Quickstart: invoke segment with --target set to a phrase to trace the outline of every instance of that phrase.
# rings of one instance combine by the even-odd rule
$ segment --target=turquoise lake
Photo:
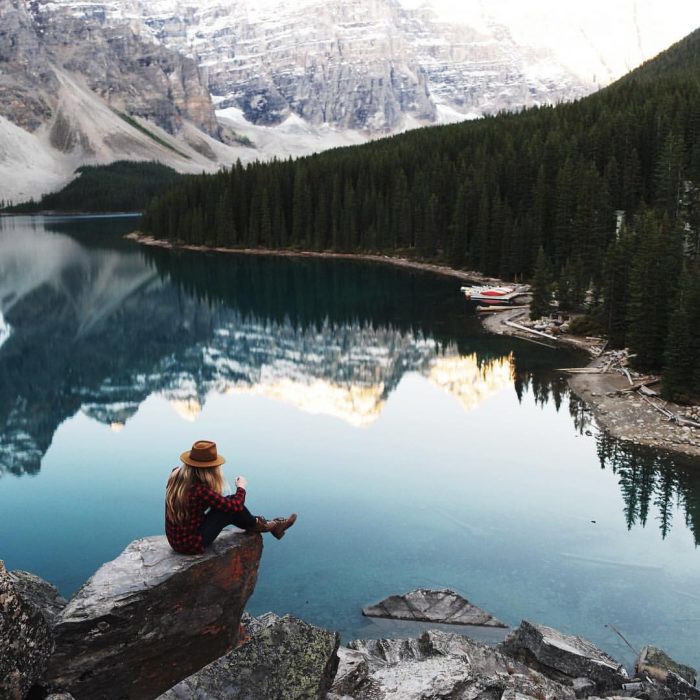
[[[383,627],[361,616],[361,606],[416,587],[451,587],[512,626],[525,617],[590,639],[630,666],[634,656],[612,627],[637,648],[652,642],[679,660],[700,668],[700,463],[613,440],[598,430],[556,369],[582,359],[521,341],[486,335],[459,292],[459,281],[385,266],[344,261],[179,253],[143,248],[121,238],[137,224],[132,217],[0,217],[0,557],[9,569],[26,569],[46,578],[68,597],[104,562],[116,556],[134,538],[163,533],[163,486],[180,453],[201,437],[217,441],[230,483],[240,473],[249,479],[247,506],[269,518],[298,511],[300,520],[281,542],[267,537],[258,582],[249,612],[294,613],[313,623],[339,630],[345,639],[378,635]]]

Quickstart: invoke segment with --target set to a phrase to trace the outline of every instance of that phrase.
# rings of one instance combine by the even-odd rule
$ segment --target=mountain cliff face
[[[91,6],[77,12],[71,7],[39,0],[26,3],[15,0],[1,0],[0,5],[0,59],[3,69],[2,89],[0,93],[0,114],[19,126],[32,132],[61,112],[61,74],[67,73],[105,100],[113,109],[149,119],[170,133],[177,133],[185,118],[213,137],[218,137],[219,129],[208,90],[201,78],[197,65],[190,59],[153,42],[145,41],[125,22],[110,24],[103,13]],[[55,143],[59,148],[70,149],[75,141],[62,142],[60,135]],[[83,147],[90,149],[89,139],[82,136]],[[67,119],[58,117],[59,124]]]
[[[100,5],[102,15],[112,22],[122,21],[126,13],[157,41],[179,53],[193,57],[206,73],[211,92],[220,98],[219,108],[239,108],[251,124],[276,125],[293,113],[312,125],[329,124],[341,128],[386,133],[408,126],[456,119],[580,96],[593,88],[561,65],[546,51],[518,46],[505,26],[483,17],[478,28],[442,21],[430,8],[407,10],[396,0],[302,0],[296,3],[207,0],[194,6],[181,0],[134,1]],[[50,5],[75,13],[70,0],[61,0]]]

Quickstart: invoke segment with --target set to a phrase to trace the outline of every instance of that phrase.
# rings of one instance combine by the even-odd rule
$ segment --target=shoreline
[[[700,429],[670,421],[662,412],[636,391],[625,391],[631,387],[623,373],[598,372],[574,374],[567,379],[571,390],[591,411],[598,426],[617,439],[695,458],[700,458]],[[448,266],[383,255],[247,248],[239,249],[206,246],[178,245],[134,231],[124,237],[139,244],[171,250],[180,250],[248,255],[308,258],[341,259],[392,265],[406,269],[448,276],[462,281],[503,286],[503,281],[477,272],[457,270]],[[593,358],[581,369],[602,369],[607,359],[598,340],[563,334],[547,342],[511,325],[526,314],[526,309],[514,309],[506,312],[479,315],[482,327],[489,332],[498,335],[506,335],[554,348],[563,345],[587,352]],[[666,401],[663,406],[677,415],[683,415],[684,407]]]
[[[377,254],[343,253],[338,253],[327,251],[301,251],[285,249],[251,248],[230,248],[211,246],[198,246],[187,244],[176,244],[135,231],[124,236],[126,239],[134,241],[138,244],[170,250],[181,250],[197,252],[266,256],[352,260],[390,265],[412,270],[432,273],[455,278],[467,282],[476,282],[480,284],[505,285],[502,280],[474,271],[457,270],[448,266],[411,260],[407,258],[395,257]]]

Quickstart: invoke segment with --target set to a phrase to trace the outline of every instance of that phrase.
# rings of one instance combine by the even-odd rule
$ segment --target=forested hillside
[[[665,392],[674,396],[700,394],[700,277],[697,259],[700,222],[700,30],[603,91],[575,103],[534,109],[445,127],[428,128],[354,148],[341,149],[298,160],[235,167],[219,174],[190,178],[154,199],[144,215],[142,229],[156,236],[191,243],[230,246],[292,247],[318,250],[371,251],[435,260],[509,279],[534,279],[545,305],[553,291],[561,307],[585,311],[616,346],[629,345],[641,367],[665,371]]]
[[[108,165],[100,166],[82,166],[77,171],[79,176],[60,191],[43,196],[40,201],[31,201],[19,205],[6,207],[5,211],[16,213],[29,213],[41,211],[88,212],[142,211],[151,199],[170,185],[179,177],[183,177],[170,167],[154,162],[117,161]],[[4,205],[0,201],[0,210]]]

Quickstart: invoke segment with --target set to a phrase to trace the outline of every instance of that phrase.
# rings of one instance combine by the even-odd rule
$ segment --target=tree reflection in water
[[[635,525],[646,526],[651,510],[655,510],[662,536],[666,537],[670,531],[675,511],[682,511],[688,528],[692,531],[696,545],[700,543],[700,474],[695,464],[681,456],[657,451],[647,447],[616,439],[602,431],[597,437],[597,449],[602,469],[611,469],[619,478],[619,484],[625,504],[624,513],[628,529]]]

